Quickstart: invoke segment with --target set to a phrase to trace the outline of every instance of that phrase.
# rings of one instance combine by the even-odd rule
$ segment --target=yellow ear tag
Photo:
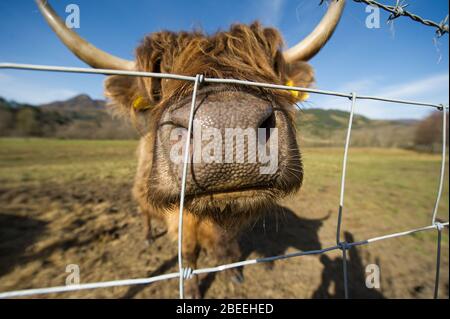
[[[143,97],[139,96],[134,100],[132,105],[135,110],[144,110],[149,108],[150,106],[146,101]]]
[[[308,99],[309,98],[309,94],[306,92],[297,91],[293,90],[290,90],[291,95],[299,101],[304,101]],[[292,80],[288,80],[286,83],[286,86],[294,87],[295,86],[293,81]]]

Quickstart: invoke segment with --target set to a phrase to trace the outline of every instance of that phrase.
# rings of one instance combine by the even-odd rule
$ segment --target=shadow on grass
[[[324,267],[321,278],[321,284],[313,294],[312,298],[328,299],[333,298],[344,298],[343,261],[344,260],[340,257],[333,259],[329,258],[325,253],[319,257],[321,262]],[[352,247],[348,250],[347,259],[348,281],[348,290],[350,298],[363,299],[383,299],[385,298],[382,293],[374,289],[370,289],[365,286],[366,276],[365,267],[356,247]],[[344,232],[344,237],[346,242],[354,242],[353,235],[349,232]],[[375,264],[379,264],[378,260]]]
[[[23,264],[28,261],[30,257],[25,254],[28,247],[35,243],[36,239],[46,230],[46,223],[42,221],[28,217],[5,214],[0,214],[0,277],[8,273],[17,265]]]
[[[319,219],[307,219],[299,217],[293,212],[287,208],[280,206],[277,214],[268,214],[249,229],[244,231],[239,241],[242,255],[240,260],[246,260],[254,253],[260,257],[267,257],[285,254],[288,248],[293,248],[300,251],[316,250],[323,248],[320,242],[318,233],[324,222],[329,216]],[[321,277],[321,282],[313,294],[311,298],[344,298],[342,257],[332,259],[324,253],[319,258],[323,266]],[[366,274],[364,264],[356,248],[350,248],[348,253],[349,294],[351,298],[377,299],[385,297],[376,290],[366,288],[365,283]],[[164,262],[155,270],[147,274],[148,277],[164,274],[177,264],[177,257],[175,256]],[[209,273],[200,280],[200,289],[202,296],[205,296],[215,279],[217,273]],[[128,288],[130,289],[121,298],[132,298],[147,287],[147,284]],[[351,233],[345,231],[344,236],[347,242],[355,241]],[[264,263],[269,269],[273,269],[273,263]]]

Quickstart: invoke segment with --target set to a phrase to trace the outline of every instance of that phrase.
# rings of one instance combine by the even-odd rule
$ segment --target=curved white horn
[[[345,0],[332,0],[325,15],[313,31],[304,39],[296,45],[283,52],[284,57],[287,62],[302,61],[307,61],[320,51],[320,50],[331,37],[340,20],[345,4]]]
[[[39,9],[50,26],[63,43],[79,58],[86,63],[94,68],[122,70],[134,70],[134,62],[132,61],[121,59],[97,48],[70,29],[66,27],[65,23],[61,20],[50,5],[49,5],[47,0],[36,0]]]

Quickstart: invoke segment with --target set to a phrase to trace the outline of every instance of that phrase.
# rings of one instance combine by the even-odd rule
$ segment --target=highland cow
[[[262,162],[236,161],[191,162],[187,176],[182,249],[185,266],[195,269],[200,249],[204,249],[221,263],[235,261],[240,257],[237,235],[244,226],[267,213],[276,214],[275,201],[301,188],[303,178],[303,168],[294,125],[294,105],[302,97],[288,91],[224,84],[211,84],[203,83],[198,91],[194,122],[201,129],[213,128],[222,134],[228,129],[265,130],[267,142],[276,138],[277,146],[276,169],[269,174],[261,174]],[[250,25],[235,24],[228,31],[207,35],[201,32],[156,32],[145,37],[137,49],[135,61],[123,60],[98,49],[67,28],[45,0],[37,0],[40,10],[61,41],[79,58],[94,68],[170,73],[193,76],[200,73],[206,77],[225,78],[308,87],[314,82],[313,69],[307,62],[322,48],[331,36],[339,21],[344,5],[344,0],[333,0],[322,20],[309,36],[293,47],[283,52],[283,41],[279,32],[272,28],[264,28],[257,22]],[[106,78],[105,93],[114,112],[132,120],[141,133],[138,155],[138,168],[134,183],[133,194],[145,219],[147,240],[152,240],[152,221],[159,219],[164,221],[171,236],[177,238],[178,217],[180,196],[182,163],[173,162],[170,155],[174,145],[170,133],[177,129],[186,136],[188,126],[193,83],[179,80],[117,75]],[[186,282],[186,296],[200,297],[197,278]],[[249,144],[248,137],[245,142],[235,143],[218,140],[234,152],[240,144]],[[237,271],[229,271],[234,279],[242,279]],[[254,152],[246,149],[243,156],[248,159]],[[206,146],[206,142],[201,140],[200,145]]]

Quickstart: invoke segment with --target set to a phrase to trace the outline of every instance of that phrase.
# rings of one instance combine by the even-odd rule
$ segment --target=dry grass
[[[73,263],[80,265],[82,282],[134,278],[176,271],[176,245],[162,236],[150,248],[144,244],[140,217],[129,194],[136,163],[134,154],[136,145],[135,141],[71,141],[36,139],[0,139],[0,291],[65,284],[65,265]],[[343,224],[343,235],[348,240],[359,240],[429,224],[437,189],[440,161],[439,156],[395,149],[351,148],[350,152]],[[303,152],[305,167],[304,186],[298,194],[279,203],[286,208],[284,216],[268,217],[242,236],[243,259],[319,248],[334,245],[343,148],[305,148]],[[356,298],[428,298],[432,296],[434,273],[436,232],[428,232],[377,243],[352,250],[350,256],[350,294]],[[205,297],[248,297],[323,298],[342,297],[342,273],[340,256],[338,251],[321,256],[310,256],[275,262],[271,265],[257,265],[244,268],[245,283],[237,286],[232,284],[221,274],[204,278],[202,287]],[[54,295],[49,297],[160,298],[177,297],[177,280],[147,286],[101,289]],[[369,290],[364,286],[365,268],[369,263],[377,263],[381,268],[382,285],[380,290]],[[448,230],[444,230],[440,296],[448,298]],[[448,177],[439,210],[439,217],[448,221]],[[200,267],[212,264],[207,256],[201,256]]]

